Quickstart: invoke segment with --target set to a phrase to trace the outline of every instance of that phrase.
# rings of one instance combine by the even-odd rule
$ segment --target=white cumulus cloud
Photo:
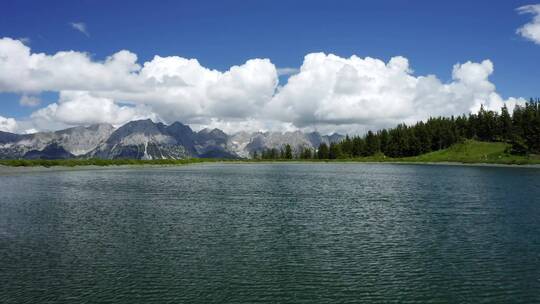
[[[307,54],[301,67],[287,72],[292,73],[285,84],[279,86],[278,75],[283,73],[268,59],[252,59],[223,71],[207,68],[200,64],[198,60],[174,56],[165,57],[157,56],[146,62],[139,62],[136,54],[126,50],[122,50],[100,61],[83,52],[67,51],[53,54],[35,53],[20,41],[4,37],[0,42],[0,92],[13,92],[22,94],[20,103],[29,105],[37,103],[32,97],[44,91],[60,92],[58,101],[35,111],[27,121],[20,121],[20,129],[53,129],[67,126],[104,122],[119,125],[133,119],[150,118],[168,123],[179,121],[198,127],[220,127],[228,131],[291,130],[296,128],[326,132],[360,132],[368,128],[379,128],[403,122],[409,123],[439,115],[457,115],[478,109],[482,103],[490,109],[497,109],[505,103],[512,106],[525,100],[518,98],[502,99],[489,77],[494,71],[494,64],[489,60],[457,64],[452,68],[452,81],[444,83],[434,75],[415,75],[407,59],[398,55],[387,62],[376,58],[352,56],[348,58],[322,53]]]
[[[518,13],[523,14],[534,14],[532,21],[524,25],[517,30],[517,33],[525,38],[530,40],[536,43],[536,44],[540,44],[540,4],[533,5],[528,5],[517,8]]]
[[[17,131],[17,127],[18,127],[16,120],[12,118],[8,118],[1,116],[0,117],[0,131],[7,132],[13,132]]]
[[[158,116],[143,105],[134,106],[118,106],[112,99],[101,97],[97,97],[86,91],[61,91],[59,101],[37,111],[32,114],[33,119],[42,123],[51,122],[62,123],[68,125],[86,125],[98,123],[108,123],[119,126],[132,120],[145,119],[149,118],[155,120],[160,120]]]
[[[286,76],[295,74],[299,72],[299,69],[297,68],[285,67],[283,68],[277,68],[277,72],[279,76]]]
[[[132,73],[140,68],[136,63],[137,56],[127,51],[121,51],[109,57],[103,62],[93,62],[88,54],[74,51],[59,52],[53,55],[48,55],[41,53],[31,53],[30,48],[19,41],[4,37],[0,42],[0,91],[23,92],[31,92],[85,89],[92,90],[123,90],[130,89],[139,84],[134,81]]]
[[[393,57],[387,62],[369,57],[363,58],[355,56],[344,58],[332,54],[315,53],[306,55],[299,73],[290,77],[287,84],[283,86],[266,107],[266,112],[282,121],[293,122],[297,127],[318,126],[325,129],[329,126],[348,126],[353,129],[362,130],[367,126],[374,128],[404,122],[410,123],[433,116],[462,114],[479,108],[482,103],[489,109],[497,109],[505,101],[495,92],[495,86],[487,79],[494,71],[493,63],[487,59],[480,63],[467,62],[463,64],[456,64],[453,68],[453,80],[449,83],[442,83],[435,75],[414,76],[407,59],[403,57]],[[512,99],[514,103],[522,100]]]
[[[176,56],[164,57],[156,56],[151,60],[142,64],[137,63],[137,55],[125,50],[120,51],[110,56],[103,61],[94,61],[88,54],[74,51],[61,52],[51,55],[31,52],[29,47],[16,40],[5,38],[0,40],[0,91],[8,92],[35,93],[43,91],[85,91],[97,98],[106,98],[115,103],[121,102],[147,106],[166,121],[179,120],[188,123],[201,123],[217,118],[245,118],[257,111],[272,98],[278,83],[278,78],[275,66],[267,59],[252,59],[223,72],[204,67],[195,59],[189,59]]]

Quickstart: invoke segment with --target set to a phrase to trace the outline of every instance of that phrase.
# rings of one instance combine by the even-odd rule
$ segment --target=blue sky
[[[25,38],[32,51],[53,54],[59,51],[70,50],[90,53],[93,60],[102,60],[123,48],[138,55],[138,62],[150,61],[154,55],[197,58],[203,66],[224,71],[251,58],[268,58],[278,67],[300,67],[306,54],[316,52],[333,53],[344,58],[355,54],[361,57],[369,56],[387,61],[394,56],[407,57],[415,75],[435,74],[442,82],[451,81],[452,65],[468,61],[479,62],[487,58],[493,62],[495,71],[489,78],[504,99],[510,96],[525,97],[538,96],[538,84],[540,80],[540,46],[516,34],[516,29],[531,20],[531,15],[517,14],[515,8],[532,3],[527,1],[293,1],[62,1],[17,1],[5,0],[0,3],[0,37]],[[35,108],[19,106],[20,93],[0,92],[0,115],[17,118],[28,116]],[[44,105],[56,101],[58,93],[51,92],[40,95]],[[85,23],[87,36],[71,26],[73,22]]]

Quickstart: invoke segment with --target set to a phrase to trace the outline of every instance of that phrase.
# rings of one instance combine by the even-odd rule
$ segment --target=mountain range
[[[0,131],[0,159],[53,159],[88,158],[117,159],[121,158],[142,159],[177,159],[197,157],[202,158],[250,158],[255,153],[259,153],[264,150],[273,148],[280,149],[289,144],[295,152],[303,148],[316,149],[323,142],[327,144],[340,141],[344,137],[338,134],[328,135],[322,135],[317,132],[306,133],[299,131],[281,133],[277,132],[240,132],[229,135],[218,129],[205,129],[195,132],[188,126],[178,122],[167,125],[160,122],[156,123],[150,120],[137,120],[128,123],[118,128],[108,124],[96,124],[88,126],[80,126],[53,132],[40,132],[32,134],[17,134]]]

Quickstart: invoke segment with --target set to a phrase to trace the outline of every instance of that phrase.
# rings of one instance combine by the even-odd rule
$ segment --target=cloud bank
[[[540,4],[533,5],[528,5],[517,8],[518,13],[523,14],[533,14],[534,16],[532,21],[526,24],[519,28],[516,32],[523,37],[536,43],[536,44],[540,44]]]
[[[457,63],[452,69],[452,80],[446,83],[431,75],[416,76],[407,59],[401,56],[393,57],[387,62],[376,58],[352,56],[348,58],[322,53],[307,54],[300,69],[279,70],[269,59],[250,59],[223,72],[202,66],[197,60],[175,56],[165,57],[155,56],[152,60],[140,63],[133,52],[122,50],[100,61],[83,52],[65,51],[54,54],[34,53],[20,41],[4,37],[0,42],[0,92],[15,92],[25,96],[34,96],[44,91],[59,91],[58,101],[37,110],[25,121],[19,123],[19,128],[40,130],[95,123],[108,123],[119,125],[134,119],[150,118],[168,123],[178,120],[199,127],[219,127],[228,132],[237,131],[315,129],[324,132],[362,132],[368,128],[386,127],[402,122],[413,122],[437,115],[454,115],[476,110],[482,104],[491,109],[497,109],[506,102],[510,107],[525,100],[518,98],[503,99],[496,91],[495,85],[488,80],[495,69],[490,61]],[[280,86],[279,75],[291,74],[286,83]],[[23,102],[31,105],[39,101],[27,99]]]
[[[16,120],[12,118],[8,118],[1,116],[0,117],[0,131],[7,132],[16,132],[18,127],[17,124]]]

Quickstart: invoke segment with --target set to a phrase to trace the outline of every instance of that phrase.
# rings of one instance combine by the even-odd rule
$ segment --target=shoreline
[[[282,161],[252,161],[248,160],[244,161],[229,161],[223,160],[219,161],[199,162],[179,164],[126,164],[101,166],[95,165],[83,165],[69,166],[59,165],[46,167],[44,166],[14,166],[0,165],[0,174],[5,175],[21,173],[61,172],[78,171],[110,170],[135,169],[141,169],[146,168],[150,169],[169,168],[196,165],[224,164],[231,165],[254,164],[347,164],[359,164],[376,165],[380,164],[397,165],[448,166],[481,167],[518,168],[540,169],[540,164],[513,164],[491,163],[473,163],[451,162],[447,161],[441,162],[389,161],[361,161],[349,160],[327,161],[304,161],[300,160]]]

